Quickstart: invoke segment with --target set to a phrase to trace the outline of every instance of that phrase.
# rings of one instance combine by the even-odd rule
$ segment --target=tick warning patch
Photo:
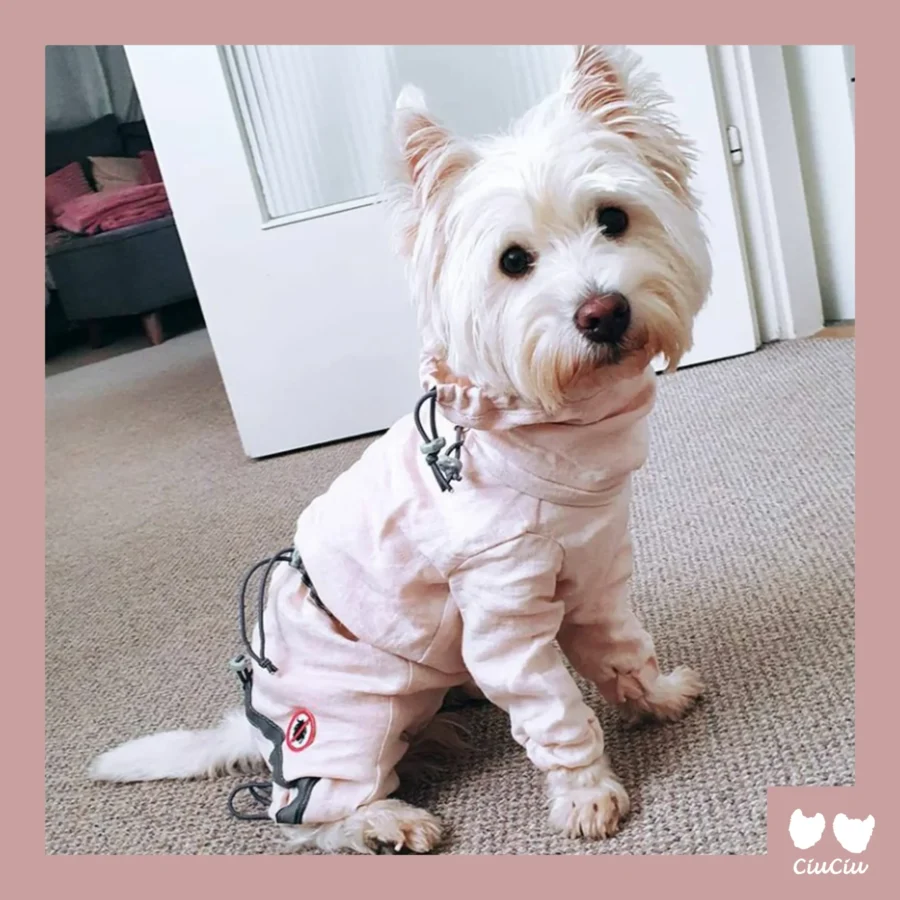
[[[286,731],[286,744],[291,751],[299,752],[307,748],[314,742],[316,734],[316,720],[312,713],[305,709],[299,709],[293,714]]]

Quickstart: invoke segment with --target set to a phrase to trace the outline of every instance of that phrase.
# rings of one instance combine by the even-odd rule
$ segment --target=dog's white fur
[[[507,135],[474,141],[460,139],[432,120],[420,91],[409,87],[401,93],[395,119],[397,173],[389,194],[399,252],[405,258],[424,346],[455,372],[498,394],[515,394],[550,411],[564,403],[568,386],[586,371],[633,357],[645,362],[662,353],[673,369],[691,343],[692,323],[710,288],[710,262],[697,202],[690,189],[694,153],[667,111],[668,99],[654,76],[642,71],[635,55],[623,49],[582,47],[560,90],[528,113]],[[96,780],[131,781],[200,776],[260,766],[250,726],[241,713],[233,713],[212,731],[163,733],[133,741],[99,756],[90,770]],[[336,824],[286,827],[291,845],[370,852],[380,846],[424,853],[438,844],[441,826],[432,815],[393,798],[372,803]],[[600,839],[614,834],[629,808],[628,796],[604,759],[580,770],[556,769],[547,778],[551,825],[566,835]],[[589,343],[572,324],[577,308],[588,294],[618,292],[628,297],[632,318],[623,340],[615,348]],[[630,719],[649,715],[667,721],[681,716],[703,687],[695,672],[682,668],[660,678],[650,693],[623,705]],[[526,277],[512,279],[502,273],[497,260],[512,243],[529,250],[534,263]],[[622,240],[608,238],[597,225],[597,209],[618,206],[628,212],[629,228]],[[421,737],[420,745],[447,745],[449,733],[439,717]]]

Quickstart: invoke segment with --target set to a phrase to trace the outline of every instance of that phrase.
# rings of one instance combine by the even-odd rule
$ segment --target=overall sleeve
[[[510,715],[512,735],[536,766],[545,770],[558,766],[573,768],[590,764],[603,754],[603,737],[597,718],[585,702],[554,641],[563,620],[564,604],[555,598],[557,579],[563,560],[563,551],[555,541],[536,535],[526,534],[489,549],[467,560],[450,575],[450,589],[463,619],[463,659],[475,683],[491,701]]]
[[[595,683],[607,701],[616,705],[642,696],[658,677],[659,672],[653,640],[638,619],[629,604],[630,582],[633,567],[631,542],[626,539],[614,560],[605,583],[592,585],[582,596],[573,598],[570,609],[563,621],[558,638],[560,646],[575,670],[585,678]]]

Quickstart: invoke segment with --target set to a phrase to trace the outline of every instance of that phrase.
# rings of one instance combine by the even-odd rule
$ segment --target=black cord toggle
[[[460,481],[462,468],[461,451],[464,441],[464,427],[455,426],[456,440],[448,446],[446,439],[438,434],[436,422],[437,388],[431,388],[418,402],[414,411],[414,420],[423,443],[420,447],[427,464],[431,469],[442,492],[453,490],[451,482]],[[429,420],[431,435],[427,433],[421,421],[421,408],[430,401]]]

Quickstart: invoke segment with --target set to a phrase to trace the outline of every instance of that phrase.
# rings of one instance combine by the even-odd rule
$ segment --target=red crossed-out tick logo
[[[316,719],[308,709],[298,709],[292,716],[286,732],[286,744],[291,751],[299,752],[308,748],[314,742],[316,734]]]

